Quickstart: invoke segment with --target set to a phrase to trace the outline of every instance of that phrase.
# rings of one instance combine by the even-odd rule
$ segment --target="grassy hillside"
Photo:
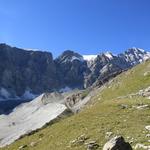
[[[99,149],[103,149],[102,148],[107,139],[105,137],[106,132],[113,132],[113,135],[120,135],[124,136],[125,140],[131,142],[133,147],[137,143],[142,143],[148,146],[148,139],[145,134],[149,133],[145,130],[145,125],[150,125],[150,109],[143,109],[141,110],[134,108],[140,104],[146,104],[150,105],[150,100],[139,96],[126,97],[118,98],[119,97],[128,95],[137,92],[142,89],[150,86],[150,76],[148,75],[145,76],[144,73],[150,70],[150,60],[128,71],[121,74],[115,78],[114,78],[112,82],[106,84],[104,89],[95,96],[87,107],[81,112],[73,116],[64,119],[54,124],[48,126],[32,135],[23,138],[17,141],[11,145],[2,149],[3,150],[9,149],[10,150],[17,150],[19,146],[24,145],[28,145],[24,150],[85,150],[85,144],[81,143],[70,144],[71,141],[84,134],[88,138],[87,141],[92,140],[96,140],[99,145],[100,145]]]

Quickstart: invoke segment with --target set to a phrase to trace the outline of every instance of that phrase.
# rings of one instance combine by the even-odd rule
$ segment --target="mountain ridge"
[[[95,82],[99,83],[104,77],[108,80],[110,78],[109,74],[118,74],[124,70],[126,70],[150,58],[150,53],[138,48],[131,48],[123,53],[116,55],[114,55],[110,52],[101,53],[97,55],[91,55],[88,59],[85,55],[81,55],[73,51],[69,50],[64,51],[59,57],[53,58],[52,52],[34,51],[30,50],[28,51],[20,48],[12,47],[8,45],[3,43],[4,44],[0,44],[0,76],[1,74],[0,83],[0,99],[10,99],[15,98],[15,99],[19,98],[32,99],[34,95],[38,95],[44,92],[60,91],[61,89],[66,88],[72,89],[77,88],[83,89],[92,86]]]

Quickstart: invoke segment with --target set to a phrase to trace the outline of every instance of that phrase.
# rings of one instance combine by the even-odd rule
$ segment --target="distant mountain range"
[[[43,52],[39,51],[25,50],[4,44],[0,44],[0,100],[11,99],[32,99],[36,96],[44,92],[61,91],[61,92],[72,89],[77,88],[83,89],[91,86],[95,86],[100,85],[104,82],[115,76],[123,71],[128,69],[150,58],[150,53],[138,48],[131,48],[123,53],[118,55],[114,55],[110,52],[103,53],[96,55],[81,55],[77,53],[70,50],[65,51],[57,58],[55,60],[50,52]]]

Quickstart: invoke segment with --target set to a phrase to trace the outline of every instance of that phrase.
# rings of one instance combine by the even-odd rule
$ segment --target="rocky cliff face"
[[[0,44],[0,99],[18,98],[19,97],[27,99],[32,99],[36,95],[40,94],[44,92],[50,92],[55,90],[59,91],[61,89],[66,87],[73,88],[85,88],[90,86],[94,84],[102,84],[106,80],[135,65],[144,61],[145,60],[150,58],[150,53],[144,51],[140,49],[134,48],[125,51],[125,53],[115,56],[109,52],[100,54],[95,58],[90,61],[90,59],[86,60],[79,54],[69,50],[66,51],[56,59],[53,59],[52,54],[48,52],[32,51],[28,51],[14,47],[11,47],[5,44]]]
[[[41,92],[45,91],[49,91],[53,88],[59,87],[56,75],[56,69],[55,64],[53,60],[52,54],[47,52],[33,51],[27,51],[23,50],[3,44],[1,44],[0,47],[0,76],[1,98],[8,98],[11,94],[11,97],[23,96],[25,94],[29,91],[35,94],[41,93]]]

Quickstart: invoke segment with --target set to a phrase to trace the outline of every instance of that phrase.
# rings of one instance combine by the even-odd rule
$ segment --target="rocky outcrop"
[[[77,103],[82,100],[82,92],[78,92],[74,93],[70,95],[66,98],[66,104],[70,109],[72,107]]]
[[[144,97],[150,98],[150,86],[145,89],[139,91],[139,95],[143,96]]]
[[[71,141],[70,142],[70,147],[69,145],[70,148],[76,146],[78,146],[81,145],[79,146],[83,145],[81,146],[85,145],[86,149],[89,150],[97,150],[99,148],[99,144],[95,141],[90,139],[89,137],[84,134]]]
[[[90,141],[86,144],[87,146],[87,150],[95,150],[99,148],[99,144],[96,143],[96,141]]]
[[[117,136],[113,138],[104,145],[103,150],[132,150],[132,148],[130,144],[126,142],[125,141],[123,137],[121,136]]]

